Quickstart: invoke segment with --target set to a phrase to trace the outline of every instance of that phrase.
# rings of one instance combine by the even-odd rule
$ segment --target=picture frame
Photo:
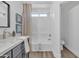
[[[22,34],[22,16],[20,14],[16,13],[16,33],[18,33]]]
[[[16,13],[16,23],[22,23],[22,16],[20,14]]]
[[[22,33],[22,25],[20,24],[16,24],[16,33]]]
[[[0,4],[0,28],[6,28],[10,27],[10,6],[7,2],[3,1],[1,1]]]

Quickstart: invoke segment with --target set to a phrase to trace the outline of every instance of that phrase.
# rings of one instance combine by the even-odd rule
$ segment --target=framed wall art
[[[20,14],[16,13],[16,23],[22,23],[22,16]]]
[[[16,24],[16,33],[21,33],[22,29],[22,25],[20,24]]]
[[[18,33],[22,34],[22,16],[20,14],[16,13],[16,33]]]

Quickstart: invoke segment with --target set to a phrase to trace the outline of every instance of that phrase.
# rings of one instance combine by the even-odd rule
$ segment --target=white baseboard
[[[72,52],[75,56],[79,57],[79,53],[73,49],[70,49],[72,48],[66,45],[65,46],[66,48]]]

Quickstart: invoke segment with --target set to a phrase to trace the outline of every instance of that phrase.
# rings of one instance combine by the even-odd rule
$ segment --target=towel
[[[25,47],[25,51],[27,54],[30,50],[29,44],[28,40],[29,36],[22,36],[19,38],[24,40]]]

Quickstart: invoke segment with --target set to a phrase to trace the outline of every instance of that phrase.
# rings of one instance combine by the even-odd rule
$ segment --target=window
[[[46,13],[40,13],[42,14],[37,13],[36,15],[36,13],[34,14],[33,12],[31,16],[34,17],[47,17],[49,15]]]
[[[47,14],[40,14],[40,17],[47,17]]]
[[[32,14],[32,17],[39,17],[39,14]]]

